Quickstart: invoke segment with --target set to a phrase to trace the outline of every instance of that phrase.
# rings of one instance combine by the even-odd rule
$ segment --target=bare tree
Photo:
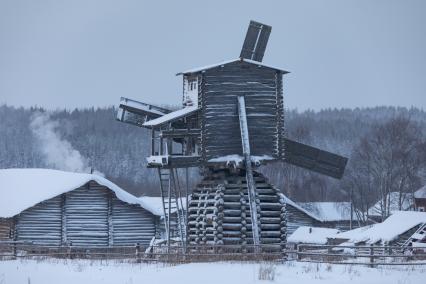
[[[349,174],[347,175],[346,186],[356,191],[358,207],[363,211],[366,212],[375,199],[381,201],[380,212],[384,220],[391,212],[391,192],[398,192],[398,208],[402,209],[405,201],[420,185],[422,172],[424,171],[425,167],[424,151],[425,139],[419,127],[416,123],[405,117],[400,116],[390,120],[383,124],[373,126],[372,130],[363,137],[353,152],[351,161]]]

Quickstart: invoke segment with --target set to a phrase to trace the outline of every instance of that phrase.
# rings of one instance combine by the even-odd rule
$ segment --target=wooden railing
[[[278,245],[260,245],[257,253],[254,246],[246,245],[243,250],[241,246],[233,245],[217,245],[187,246],[185,252],[183,247],[179,246],[171,246],[169,250],[164,246],[141,246],[137,244],[130,246],[101,247],[97,246],[90,247],[86,246],[49,246],[28,242],[0,242],[0,259],[35,258],[56,258],[79,259],[126,259],[138,262],[164,261],[165,262],[206,262],[231,260],[252,261],[260,260],[271,261],[283,260],[285,256],[280,250]]]
[[[407,264],[426,264],[426,248],[407,247],[395,246],[380,246],[376,245],[354,246],[332,245],[319,245],[299,244],[292,252],[288,251],[289,258],[293,258],[299,261],[332,263],[355,264],[368,264],[371,266],[388,264],[392,265]]]
[[[74,259],[125,260],[137,262],[172,262],[176,263],[197,262],[232,261],[294,261],[324,263],[375,265],[394,265],[413,264],[426,265],[426,248],[387,246],[351,246],[329,245],[315,245],[301,244],[283,251],[276,245],[261,245],[257,247],[248,245],[243,248],[238,245],[213,245],[187,246],[185,251],[181,246],[171,246],[170,251],[164,246],[153,246],[149,247],[136,244],[132,246],[100,247],[96,246],[91,247],[83,246],[48,246],[27,242],[0,242],[0,260],[25,258],[26,259],[60,258],[65,259]]]

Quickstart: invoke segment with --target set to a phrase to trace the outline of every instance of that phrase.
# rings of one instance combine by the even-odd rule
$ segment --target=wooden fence
[[[57,246],[42,246],[36,243],[24,242],[0,242],[0,260],[25,258],[30,259],[56,258],[71,259],[127,260],[137,262],[171,262],[175,263],[198,262],[231,261],[294,261],[324,263],[355,264],[366,264],[371,266],[380,265],[426,264],[426,248],[421,248],[390,246],[357,246],[317,245],[301,244],[291,248],[287,248],[284,252],[277,252],[275,245],[262,245],[257,249],[253,246],[247,246],[243,249],[236,245],[188,246],[185,251],[180,246],[171,246],[169,251],[166,246],[141,246],[137,244],[133,246],[101,247]]]
[[[241,246],[233,245],[215,245],[187,246],[186,251],[180,246],[171,246],[169,250],[164,246],[142,246],[138,244],[131,246],[100,247],[98,246],[91,247],[85,246],[48,246],[30,242],[0,242],[0,260],[26,258],[57,258],[80,259],[98,259],[102,260],[117,259],[125,259],[140,262],[162,261],[167,262],[208,262],[229,260],[254,261],[260,260],[269,261],[279,261],[284,259],[285,254],[277,252],[277,245],[261,245],[257,253],[254,246],[246,245],[243,250]]]
[[[320,245],[298,244],[293,251],[289,251],[289,257],[299,261],[312,262],[334,263],[351,264],[367,264],[371,266],[380,265],[392,265],[415,264],[426,264],[426,248],[407,247],[395,246],[381,246],[375,245],[353,246],[331,245]]]

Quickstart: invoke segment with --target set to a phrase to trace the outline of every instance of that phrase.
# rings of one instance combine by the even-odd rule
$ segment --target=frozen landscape
[[[34,0],[0,1],[0,284],[182,284],[319,283],[409,284],[426,283],[426,57],[426,1],[307,0],[297,1],[209,1],[201,4],[197,0],[172,1]]]
[[[288,262],[283,264],[259,263],[198,263],[174,265],[164,264],[136,264],[95,261],[53,260],[39,261],[27,260],[21,261],[0,261],[0,284],[21,283],[41,284],[48,283],[58,283],[67,284],[82,283],[103,284],[170,283],[204,284],[215,283],[230,283],[234,284],[261,283],[326,283],[330,284],[339,283],[369,283],[406,284],[423,283],[426,270],[426,266],[383,266],[376,268],[371,268],[364,266],[338,265]]]

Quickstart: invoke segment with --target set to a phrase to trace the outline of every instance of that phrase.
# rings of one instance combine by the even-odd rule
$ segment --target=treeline
[[[273,164],[260,168],[274,184],[290,197],[298,201],[340,201],[352,199],[358,208],[363,209],[373,204],[387,192],[393,191],[412,192],[426,182],[425,176],[426,148],[426,112],[417,108],[376,107],[372,108],[340,109],[328,109],[317,112],[286,110],[286,131],[289,138],[346,156],[350,158],[344,179],[336,180],[285,164]],[[72,111],[60,110],[51,113],[50,119],[57,122],[56,132],[73,146],[88,162],[88,166],[105,174],[105,176],[136,195],[158,195],[158,182],[155,170],[146,168],[145,157],[149,154],[150,138],[148,131],[115,121],[115,108],[99,108],[77,109]],[[17,108],[4,105],[0,107],[0,168],[11,168],[52,167],[46,161],[35,138],[30,126],[34,113],[45,112],[40,108]],[[198,179],[196,168],[191,174],[194,184]]]

